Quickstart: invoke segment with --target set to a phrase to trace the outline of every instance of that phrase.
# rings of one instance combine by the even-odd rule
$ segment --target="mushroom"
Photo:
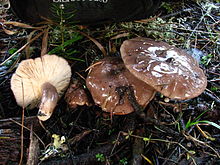
[[[90,106],[91,104],[91,103],[87,95],[85,90],[82,85],[78,80],[75,80],[70,86],[67,91],[65,95],[65,99],[68,104],[70,107],[71,108],[76,108],[78,105],[81,106],[85,105]]]
[[[35,107],[39,106],[38,118],[43,121],[49,119],[53,112],[58,100],[62,95],[67,87],[70,81],[71,73],[71,69],[66,60],[62,58],[55,55],[46,55],[33,59],[28,59],[21,62],[13,75],[11,79],[11,88],[13,92],[16,99],[17,104],[23,107],[27,107],[31,109]]]
[[[93,98],[95,103],[101,106],[102,110],[109,112],[114,115],[121,115],[128,114],[134,111],[135,106],[140,106],[144,107],[151,101],[155,94],[155,90],[151,87],[135,77],[126,69],[121,58],[113,57],[109,57],[103,59],[97,63],[93,65],[91,70],[86,80],[86,84]],[[131,98],[132,94],[134,97]]]
[[[195,59],[189,55],[184,51],[180,49],[161,41],[155,41],[151,39],[138,37],[136,38],[124,41],[120,49],[122,58],[124,62],[126,67],[133,75],[147,84],[153,87],[153,88],[169,98],[183,100],[192,98],[196,97],[202,93],[205,89],[207,84],[207,79],[202,70]]]

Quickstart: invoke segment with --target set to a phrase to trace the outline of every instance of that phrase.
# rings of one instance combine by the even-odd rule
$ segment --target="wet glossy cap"
[[[149,103],[154,96],[155,92],[154,89],[131,74],[125,67],[121,58],[109,57],[105,58],[96,64],[94,64],[86,80],[86,84],[91,93],[95,103],[101,106],[102,110],[118,115],[122,115],[130,113],[135,110],[131,104],[131,100],[129,100],[130,95],[128,90],[132,90],[134,93],[134,97],[138,104],[144,107]]]
[[[120,49],[122,58],[124,62],[126,67],[134,76],[150,85],[156,90],[166,96],[173,99],[178,99],[182,100],[196,97],[202,93],[205,89],[207,84],[207,79],[202,70],[199,66],[195,59],[182,50],[166,43],[165,42],[157,41],[147,38],[142,38],[140,37],[129,40],[124,41]]]

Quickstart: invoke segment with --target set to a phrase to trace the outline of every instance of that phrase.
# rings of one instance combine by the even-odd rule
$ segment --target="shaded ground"
[[[123,165],[130,164],[149,164],[162,165],[179,164],[183,165],[188,164],[203,165],[220,164],[220,107],[220,65],[220,5],[219,1],[209,2],[181,1],[164,2],[157,13],[151,18],[138,22],[132,22],[103,25],[92,27],[81,28],[77,26],[68,26],[61,24],[57,26],[50,25],[48,46],[49,52],[65,57],[71,65],[73,73],[72,79],[78,79],[85,84],[84,79],[88,73],[84,71],[94,62],[103,57],[103,50],[101,46],[97,47],[98,42],[102,45],[108,55],[119,55],[119,49],[121,44],[125,39],[132,38],[137,36],[148,37],[166,42],[194,53],[206,75],[208,79],[208,85],[206,90],[199,97],[185,101],[179,101],[171,100],[167,102],[164,97],[158,94],[151,102],[144,112],[145,118],[132,114],[125,116],[111,116],[101,111],[100,107],[94,106],[90,107],[84,106],[73,109],[69,108],[63,98],[60,100],[55,112],[51,119],[43,123],[44,128],[37,124],[38,120],[32,120],[36,125],[35,131],[43,142],[46,147],[51,144],[47,149],[40,143],[41,152],[39,156],[43,164],[115,164]],[[40,56],[41,46],[41,38],[36,39],[26,51],[22,51],[6,62],[6,59],[26,43],[28,38],[35,36],[42,31],[38,30],[31,36],[33,29],[24,28],[8,25],[4,28],[11,31],[2,30],[0,34],[0,49],[1,47],[0,63],[5,62],[4,66],[0,66],[0,119],[8,119],[12,117],[21,117],[22,112],[22,108],[17,106],[10,87],[10,78],[14,71],[18,62],[30,56],[32,58]],[[10,120],[14,126],[8,125],[0,125],[0,141],[5,137],[14,138],[19,146],[20,126],[15,122]],[[59,149],[54,148],[52,135],[55,134],[65,137],[65,141]],[[29,145],[29,132],[25,128],[24,147],[24,161],[27,160],[27,149]],[[1,17],[1,21],[18,21],[13,14],[9,12]],[[31,111],[25,112],[25,116],[29,117],[37,115],[37,108]],[[18,151],[17,156],[12,161],[18,162],[20,158],[20,148],[17,147]],[[9,134],[3,132],[7,129],[11,129],[16,134]],[[45,156],[45,151],[51,151],[52,154],[47,158]],[[16,34],[10,35],[3,32],[9,33],[16,32]],[[92,38],[87,38],[84,34],[88,35]]]

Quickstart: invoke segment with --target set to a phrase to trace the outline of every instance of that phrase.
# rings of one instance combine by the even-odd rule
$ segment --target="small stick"
[[[22,165],[23,159],[23,153],[24,155],[23,150],[23,142],[24,138],[23,140],[24,126],[24,108],[25,110],[24,103],[24,94],[23,81],[20,83],[22,83],[22,87],[23,99],[22,112],[21,127],[21,151],[19,165]]]
[[[44,143],[38,135],[34,132],[33,133],[41,143],[45,149],[45,144]],[[20,126],[22,125],[22,124],[18,122],[11,118],[9,120]],[[28,127],[24,126],[25,129],[31,132],[31,131]],[[1,121],[3,121],[2,119]],[[40,124],[40,121],[39,122]]]
[[[202,92],[207,96],[211,98],[213,100],[218,104],[220,104],[220,98],[219,98],[216,96],[215,96],[212,94],[206,91]]]
[[[48,28],[44,30],[44,33],[42,41],[41,53],[41,57],[47,53],[48,43],[48,38],[49,26]]]

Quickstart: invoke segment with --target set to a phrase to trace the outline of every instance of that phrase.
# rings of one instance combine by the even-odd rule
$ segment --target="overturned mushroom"
[[[16,71],[13,75],[11,79],[11,88],[13,92],[16,99],[17,104],[23,107],[23,106],[32,109],[35,107],[39,106],[38,118],[44,121],[50,118],[56,105],[58,100],[62,95],[64,91],[67,87],[69,83],[71,75],[71,69],[66,60],[62,58],[55,55],[43,55],[45,56],[34,59],[28,59],[21,62],[18,67]]]
[[[83,85],[77,80],[75,80],[70,86],[67,91],[65,95],[65,99],[68,104],[70,108],[76,108],[78,104],[80,106],[81,106],[85,105],[90,106],[91,104],[90,100],[84,88],[83,89]]]
[[[170,98],[174,99],[178,99],[182,100],[196,97],[202,93],[205,89],[207,84],[207,80],[202,70],[199,66],[195,59],[182,50],[168,44],[164,42],[159,41],[155,41],[151,39],[138,37],[130,40],[124,41],[120,49],[122,58],[124,62],[127,69],[134,75],[139,79],[145,82],[156,90],[160,92],[164,95]]]
[[[96,64],[94,64],[86,80],[86,84],[91,93],[95,103],[101,106],[102,110],[109,112],[114,115],[121,115],[128,114],[134,111],[135,106],[138,105],[145,107],[151,100],[154,96],[155,92],[153,88],[143,82],[139,80],[131,74],[125,67],[122,60],[119,58],[113,57],[109,57],[102,60]],[[134,95],[133,99],[130,95]]]

